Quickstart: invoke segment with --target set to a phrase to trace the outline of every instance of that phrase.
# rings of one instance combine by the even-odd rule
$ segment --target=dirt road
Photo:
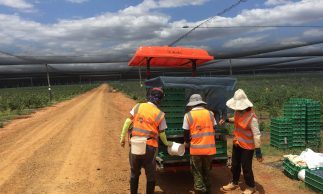
[[[128,148],[123,149],[118,145],[120,129],[131,108],[136,102],[119,93],[109,93],[107,85],[103,85],[98,88],[65,102],[41,110],[33,114],[28,118],[14,120],[4,128],[0,129],[0,194],[42,194],[46,193],[55,194],[59,193],[74,194],[104,193],[109,194],[116,193],[120,194],[129,193],[128,184],[129,175]],[[278,170],[268,166],[256,164],[256,179],[260,193],[311,193],[307,190],[298,190],[298,183],[287,178]],[[157,179],[156,193],[174,193],[179,194],[192,193],[193,185],[191,176],[188,172],[184,173],[160,174]],[[213,193],[219,193],[220,186],[228,182],[230,174],[228,168],[216,168],[212,171]],[[140,192],[144,194],[145,180],[141,175],[140,186]]]

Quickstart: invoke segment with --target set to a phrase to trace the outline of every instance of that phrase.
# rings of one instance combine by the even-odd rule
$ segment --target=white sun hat
[[[235,93],[233,98],[232,98],[226,102],[226,105],[230,108],[234,110],[244,110],[248,108],[249,107],[253,107],[253,105],[245,93],[242,89],[238,89]]]
[[[199,94],[195,94],[191,95],[191,96],[189,100],[189,103],[185,106],[195,106],[201,104],[207,104],[207,103],[203,101],[201,95]]]

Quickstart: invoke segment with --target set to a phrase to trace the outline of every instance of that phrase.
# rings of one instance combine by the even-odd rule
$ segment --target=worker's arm
[[[258,161],[262,162],[263,158],[262,157],[261,148],[260,150],[261,144],[261,134],[259,128],[258,120],[256,118],[252,118],[251,122],[251,126],[250,126],[252,131],[255,144],[255,151],[256,157]]]
[[[165,131],[167,128],[166,120],[164,119],[162,119],[161,123],[160,123],[158,128],[159,130],[159,136],[161,140],[165,146],[172,146],[173,142],[167,140],[166,134]]]
[[[173,142],[167,140],[166,134],[164,130],[163,132],[161,132],[160,131],[159,136],[161,140],[165,146],[172,146]]]
[[[132,123],[132,120],[129,118],[127,118],[124,123],[121,133],[120,138],[120,143],[123,148],[125,144],[125,140],[126,134],[128,130]]]
[[[184,137],[184,141],[187,148],[188,147],[190,143],[190,135],[189,124],[187,118],[187,114],[185,114],[183,121],[183,126],[182,126],[184,133],[183,132]]]

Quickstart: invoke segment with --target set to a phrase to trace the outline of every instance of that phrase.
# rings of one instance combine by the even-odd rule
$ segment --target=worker
[[[165,133],[167,126],[165,118],[165,115],[158,107],[164,95],[163,89],[159,88],[152,88],[148,93],[147,98],[148,102],[144,103],[139,103],[134,106],[130,112],[130,118],[127,118],[124,124],[121,135],[120,143],[123,148],[125,144],[125,135],[128,129],[132,129],[129,132],[130,137],[138,136],[147,138],[146,147],[146,153],[143,155],[136,155],[129,152],[129,160],[131,169],[130,188],[131,194],[138,194],[138,189],[139,177],[141,173],[141,168],[144,167],[147,181],[146,188],[146,194],[153,194],[155,186],[155,175],[156,163],[155,158],[158,146],[158,135],[166,146],[172,146],[172,142],[167,140]]]
[[[238,184],[242,167],[244,178],[247,188],[243,192],[243,194],[251,194],[256,192],[254,177],[252,169],[252,163],[254,152],[255,151],[257,160],[262,163],[263,159],[260,147],[261,142],[260,138],[261,136],[260,132],[257,118],[252,108],[253,105],[245,93],[242,89],[238,89],[235,93],[233,98],[227,101],[226,105],[231,109],[235,110],[233,118],[230,118],[226,121],[234,123],[234,133],[232,153],[232,165],[231,170],[233,179],[229,184],[222,187],[221,191],[231,191],[239,188]],[[222,120],[219,124],[223,124]]]
[[[212,158],[216,153],[215,136],[214,125],[216,124],[215,119],[213,113],[205,108],[206,104],[202,99],[201,95],[197,94],[193,94],[190,98],[187,107],[190,111],[185,114],[183,122],[184,136],[185,144],[190,146],[190,157],[191,171],[193,175],[194,181],[194,189],[196,194],[210,194],[211,192],[210,172],[212,165]]]

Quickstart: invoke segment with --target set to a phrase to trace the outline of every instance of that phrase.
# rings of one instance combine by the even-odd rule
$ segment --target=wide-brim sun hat
[[[189,100],[189,103],[185,106],[194,106],[202,104],[207,104],[207,103],[203,101],[201,95],[199,94],[195,94],[191,95],[191,96]]]
[[[235,93],[233,98],[232,98],[226,102],[226,105],[230,108],[234,110],[244,110],[250,107],[253,107],[253,105],[251,101],[250,101],[245,93],[242,89],[238,89]]]

